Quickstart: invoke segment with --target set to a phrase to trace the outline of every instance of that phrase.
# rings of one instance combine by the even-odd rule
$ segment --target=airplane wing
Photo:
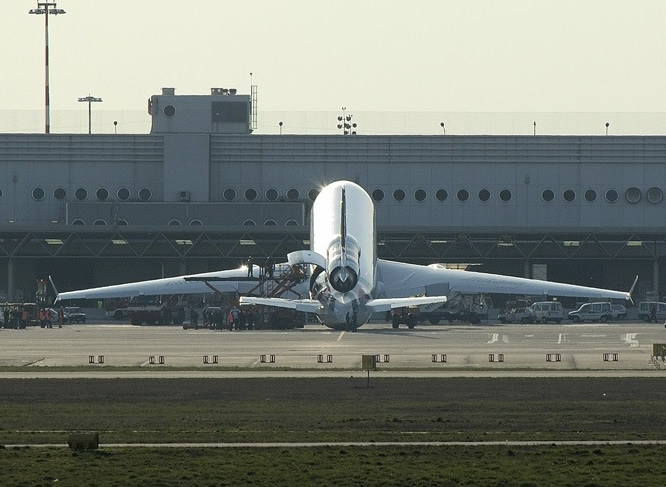
[[[245,296],[240,296],[240,306],[253,305],[258,305],[271,306],[292,309],[298,311],[313,313],[317,313],[321,311],[321,305],[319,301],[310,299],[296,299],[274,298],[268,298]]]
[[[418,297],[396,298],[384,298],[372,299],[366,302],[366,306],[370,308],[375,312],[383,312],[405,307],[425,305],[426,304],[445,303],[447,300],[445,296],[433,296],[431,297],[423,296]]]
[[[421,294],[429,295],[459,293],[465,294],[490,293],[525,295],[538,295],[616,299],[630,299],[630,292],[625,292],[547,281],[476,272],[455,270],[389,261],[378,259],[377,263],[378,285],[378,297],[398,297]]]
[[[214,292],[206,283],[207,282],[219,292],[234,292],[241,293],[248,292],[258,284],[259,279],[247,277],[247,269],[245,267],[238,269],[228,270],[143,281],[58,293],[57,300],[72,299],[95,299],[166,295],[187,294],[201,294]]]

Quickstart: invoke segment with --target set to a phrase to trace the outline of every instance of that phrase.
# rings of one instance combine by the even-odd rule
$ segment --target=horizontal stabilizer
[[[303,299],[295,300],[280,298],[270,298],[246,296],[242,296],[240,299],[240,306],[255,305],[259,305],[285,308],[303,312],[316,313],[321,312],[321,305],[318,301],[309,299]]]
[[[447,296],[422,296],[420,297],[394,298],[389,298],[371,299],[365,304],[375,312],[384,312],[399,308],[437,303],[444,304],[447,300]]]

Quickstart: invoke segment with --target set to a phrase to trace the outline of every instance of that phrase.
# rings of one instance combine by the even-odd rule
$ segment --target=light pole
[[[346,107],[342,107],[342,116],[338,116],[337,119],[339,123],[337,124],[337,128],[342,130],[344,135],[356,135],[355,129],[357,128],[357,124],[352,122],[353,115],[346,115]]]
[[[55,2],[38,2],[38,8],[29,10],[29,14],[44,15],[45,19],[45,133],[50,134],[50,108],[49,85],[49,47],[48,24],[49,15],[65,14],[66,12],[62,9],[58,9]]]
[[[100,98],[96,98],[90,95],[86,97],[78,98],[79,103],[80,102],[86,102],[88,103],[89,127],[89,134],[91,134],[91,106],[92,102],[100,102],[104,101]]]

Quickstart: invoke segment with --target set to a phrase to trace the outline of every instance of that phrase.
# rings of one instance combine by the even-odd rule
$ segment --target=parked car
[[[611,307],[612,319],[624,320],[626,318],[627,314],[627,310],[625,306],[621,304],[612,304]]]
[[[660,302],[649,301],[639,302],[639,311],[638,318],[648,322],[650,322],[653,311],[654,311],[654,316],[657,321],[663,322],[666,318],[666,303]]]
[[[535,322],[547,323],[548,321],[559,323],[564,319],[564,311],[561,303],[557,301],[546,301],[542,302],[537,302],[531,305],[533,316]]]
[[[503,323],[534,323],[532,308],[528,307],[518,307],[505,310],[498,315],[498,320]]]
[[[582,322],[586,321],[595,322],[605,322],[612,318],[611,305],[609,302],[595,302],[591,303],[586,303],[580,306],[577,310],[569,312],[569,319],[575,322]]]
[[[86,314],[78,307],[65,307],[64,312],[65,322],[72,323],[86,323]]]

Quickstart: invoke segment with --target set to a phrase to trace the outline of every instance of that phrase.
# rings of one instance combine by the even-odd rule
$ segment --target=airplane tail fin
[[[628,293],[628,298],[627,298],[633,305],[634,303],[632,296],[635,288],[635,287],[637,284],[639,277],[640,276],[636,275],[635,279]]]
[[[341,247],[344,249],[346,246],[346,236],[347,232],[346,227],[346,198],[345,189],[346,188],[342,187],[341,192],[341,218],[340,237]]]
[[[56,296],[54,302],[54,303],[58,301],[59,299],[59,293],[51,276],[49,274],[48,279],[54,291]]]

